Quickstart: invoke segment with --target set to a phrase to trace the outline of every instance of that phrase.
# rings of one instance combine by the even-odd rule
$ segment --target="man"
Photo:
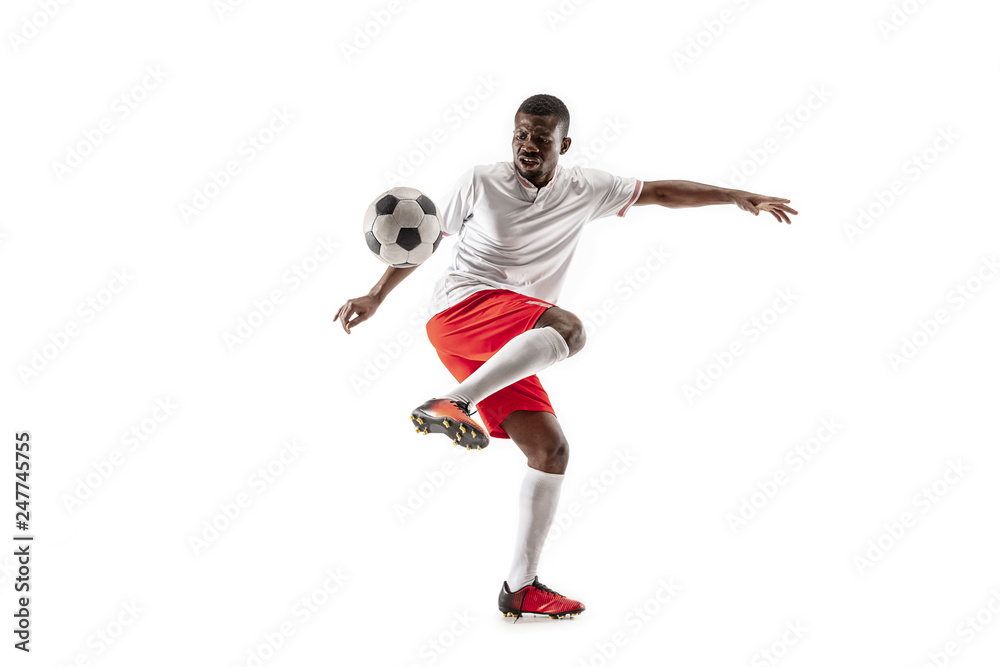
[[[438,356],[460,384],[415,408],[410,417],[420,433],[446,433],[454,443],[481,450],[491,437],[511,438],[526,456],[528,467],[520,491],[520,511],[513,566],[500,592],[499,607],[503,614],[544,613],[554,618],[583,612],[585,605],[553,591],[538,581],[537,569],[542,547],[553,519],[568,459],[568,444],[536,372],[577,353],[585,343],[584,325],[576,315],[555,305],[582,229],[591,220],[611,215],[624,216],[631,206],[657,204],[671,209],[729,203],[754,214],[769,212],[780,222],[790,223],[788,200],[684,181],[641,181],[587,168],[560,168],[558,159],[570,149],[569,112],[561,101],[550,95],[535,95],[522,102],[514,118],[513,161],[475,167],[467,172],[441,203],[441,222],[445,235],[460,234],[448,272],[438,281],[434,296],[435,313],[425,327]],[[372,316],[389,292],[414,270],[389,268],[368,295],[347,301],[336,315],[346,332]],[[486,427],[482,428],[470,415],[474,404]]]

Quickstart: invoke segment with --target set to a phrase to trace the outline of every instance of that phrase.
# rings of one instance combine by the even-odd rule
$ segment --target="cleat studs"
[[[482,446],[478,446],[478,444],[476,448],[478,450],[482,450]]]
[[[422,432],[421,429],[417,428],[414,430],[418,433],[421,433]]]
[[[443,423],[444,427],[446,428],[450,428],[450,423],[448,420],[444,420]]]
[[[466,445],[465,447],[467,450],[471,450],[471,446]],[[456,443],[457,445],[457,442]]]
[[[464,425],[460,425],[459,428],[459,429],[462,433],[466,432],[466,427],[465,429]]]
[[[419,418],[416,418],[418,423],[422,425],[425,422],[422,419],[422,418],[417,417]]]
[[[453,445],[459,445],[459,443],[456,439],[454,442],[453,440]]]

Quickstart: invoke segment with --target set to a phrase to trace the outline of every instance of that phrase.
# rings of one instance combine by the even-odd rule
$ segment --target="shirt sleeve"
[[[474,168],[471,168],[461,176],[448,192],[443,200],[439,204],[440,222],[444,236],[458,234],[467,219],[472,218],[474,206]]]
[[[587,168],[582,170],[593,190],[594,202],[594,210],[590,219],[594,220],[612,215],[623,217],[639,197],[644,183],[640,179],[622,177],[600,170]]]

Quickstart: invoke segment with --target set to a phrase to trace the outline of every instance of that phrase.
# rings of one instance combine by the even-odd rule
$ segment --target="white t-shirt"
[[[644,183],[636,178],[623,178],[597,169],[557,166],[554,176],[547,185],[539,189],[521,177],[511,161],[473,167],[463,175],[439,205],[440,220],[445,235],[459,234],[448,271],[436,284],[433,299],[433,313],[440,312],[479,291],[489,289],[506,289],[555,304],[582,231],[587,222],[612,215],[623,216],[640,195]]]

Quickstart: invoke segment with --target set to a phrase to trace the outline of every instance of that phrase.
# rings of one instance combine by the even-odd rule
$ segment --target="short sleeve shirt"
[[[613,215],[623,217],[640,195],[644,183],[636,178],[623,178],[597,169],[557,166],[554,176],[545,187],[537,188],[517,172],[512,161],[477,166],[467,171],[439,204],[442,228],[446,235],[459,235],[449,268],[435,286],[433,310],[439,312],[484,289],[506,289],[556,304],[583,227],[590,221]]]

